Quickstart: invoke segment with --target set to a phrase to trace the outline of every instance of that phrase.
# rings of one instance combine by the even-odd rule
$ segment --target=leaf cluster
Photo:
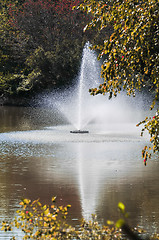
[[[82,218],[81,225],[78,227],[73,227],[66,222],[66,218],[68,214],[68,210],[72,205],[62,206],[56,206],[55,203],[56,197],[53,197],[50,205],[44,205],[38,200],[31,201],[30,199],[24,199],[19,203],[21,207],[17,212],[18,216],[10,223],[3,221],[1,231],[12,231],[12,228],[16,228],[20,230],[24,233],[23,239],[35,239],[64,240],[68,239],[77,240],[101,240],[109,240],[113,239],[118,240],[124,239],[121,229],[122,229],[125,223],[123,219],[122,223],[120,218],[114,227],[107,226],[103,226],[98,223],[96,215],[92,214],[92,218],[89,222]],[[127,213],[125,211],[125,207],[123,203],[119,203],[118,207],[124,216],[127,217]],[[150,238],[153,239],[159,239],[159,235],[156,234]],[[140,228],[135,232],[140,234]],[[14,236],[11,240],[16,239]],[[109,226],[111,221],[108,221]]]
[[[108,39],[106,35],[103,44],[94,44],[92,48],[99,51],[98,59],[102,59],[103,63],[101,67],[101,78],[103,82],[100,84],[98,88],[93,88],[89,90],[92,95],[109,93],[109,98],[115,97],[122,91],[126,91],[127,95],[131,96],[131,95],[135,96],[136,90],[140,91],[144,89],[149,92],[152,92],[153,96],[153,100],[151,105],[151,109],[158,105],[159,97],[159,74],[158,70],[159,62],[159,47],[158,43],[159,25],[159,11],[158,13],[159,5],[158,0],[148,0],[144,1],[140,0],[103,0],[99,1],[95,0],[85,0],[78,8],[92,15],[92,20],[86,26],[84,30],[91,28],[98,30],[99,34],[109,26],[112,26],[112,32]],[[150,140],[153,145],[153,152],[159,152],[158,137],[158,118],[157,116],[155,120],[147,119],[140,123],[145,124],[143,129],[147,129],[150,135]],[[150,156],[147,151],[142,154],[145,160],[145,155]]]
[[[68,215],[68,210],[71,206],[72,205],[68,205],[64,207],[62,206],[56,207],[53,201],[57,198],[53,197],[51,206],[46,205],[42,205],[42,203],[38,200],[36,200],[32,201],[28,199],[24,199],[19,203],[22,207],[22,209],[17,211],[18,217],[15,217],[14,221],[10,225],[6,222],[2,222],[2,230],[7,231],[11,231],[13,226],[14,227],[15,227],[22,230],[24,234],[24,239],[65,239],[65,236],[70,235],[70,234],[74,229],[63,221],[62,220],[62,219],[66,219],[67,213]]]
[[[124,1],[117,0],[113,1],[101,1],[87,0],[78,7],[88,13],[91,12],[92,16],[92,20],[85,28],[85,30],[92,27],[97,27],[99,32],[110,24],[113,28],[113,32],[109,38],[104,41],[102,45],[94,45],[93,48],[99,51],[99,59],[104,57],[102,68],[101,75],[105,82],[97,89],[91,89],[92,94],[104,93],[102,94],[108,93],[112,96],[116,96],[121,89],[125,89],[128,95],[134,94],[136,89],[141,90],[142,87],[148,86],[155,90],[156,97],[156,101],[159,93],[158,70],[158,27],[158,1],[156,0],[148,1],[150,0],[142,1],[139,0],[135,1],[130,0]]]
[[[138,124],[136,125],[138,126],[142,124],[144,124],[144,127],[142,128],[141,135],[142,136],[145,130],[149,130],[148,131],[150,135],[150,142],[152,143],[153,147],[153,152],[156,153],[159,151],[159,109],[157,112],[156,110],[156,115],[152,117],[146,117],[145,120],[142,121]],[[146,165],[148,158],[152,157],[151,156],[151,147],[148,147],[146,145],[142,151],[142,156],[144,160],[144,164]]]

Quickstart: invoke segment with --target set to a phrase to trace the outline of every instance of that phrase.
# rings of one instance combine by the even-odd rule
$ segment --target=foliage
[[[65,219],[68,212],[69,204],[65,207],[61,206],[60,207],[56,207],[53,202],[55,201],[55,198],[52,198],[52,204],[50,207],[46,205],[42,205],[39,200],[36,200],[32,202],[28,199],[23,199],[20,203],[21,207],[22,205],[22,210],[18,210],[19,218],[15,217],[14,223],[11,223],[11,225],[9,225],[5,222],[2,223],[3,227],[2,226],[2,230],[6,231],[11,230],[11,226],[13,226],[17,228],[22,230],[25,234],[24,239],[31,239],[29,238],[36,239],[65,239],[65,235],[69,236],[73,229],[69,226],[60,220],[62,216]]]
[[[146,128],[147,129],[150,135],[150,140],[153,145],[153,152],[156,153],[159,151],[159,111],[158,109],[155,116],[148,118],[147,116],[145,120],[136,125],[138,126],[142,124],[145,124],[144,127],[141,132],[141,137]],[[151,147],[148,148],[146,145],[142,151],[142,158],[143,156],[145,167],[147,162],[147,161],[151,156],[150,150],[151,152]]]
[[[20,96],[24,93],[25,96],[29,96],[45,89],[49,89],[70,84],[78,71],[84,43],[83,27],[86,23],[86,15],[72,10],[73,5],[80,4],[79,0],[72,1],[68,0],[55,1],[55,0],[36,1],[30,0],[4,0],[0,5],[1,6],[0,11],[0,63],[0,96],[6,96],[11,95]]]
[[[53,88],[55,85],[60,86],[65,84],[69,84],[78,71],[84,42],[83,41],[83,27],[86,23],[85,13],[84,15],[76,11],[72,11],[72,6],[80,3],[80,0],[69,1],[71,0],[65,0],[57,1],[49,0],[41,1],[27,0],[15,7],[11,4],[9,8],[9,13],[11,25],[16,27],[20,32],[24,32],[29,38],[30,50],[27,55],[25,63],[31,70],[39,73],[39,77],[32,82],[35,91],[46,88]],[[26,88],[18,88],[21,90]],[[23,81],[22,85],[25,85]]]
[[[39,72],[39,75],[38,88],[53,88],[53,86],[58,86],[62,85],[64,86],[70,82],[77,73],[79,65],[80,59],[80,54],[82,49],[78,41],[73,41],[77,44],[75,49],[73,42],[69,41],[65,40],[59,44],[55,44],[54,49],[55,50],[51,50],[47,51],[41,46],[37,47],[27,58],[25,62],[28,67],[33,69],[34,70]],[[69,51],[67,50],[70,49]]]
[[[11,231],[13,226],[21,230],[25,233],[24,239],[50,239],[54,240],[59,239],[86,239],[84,240],[91,239],[100,239],[101,235],[104,239],[111,239],[111,236],[115,233],[115,229],[112,231],[106,227],[100,227],[94,216],[92,221],[88,223],[84,219],[79,230],[77,230],[69,225],[62,219],[66,219],[68,213],[68,209],[72,206],[68,205],[64,207],[62,206],[57,207],[54,203],[56,197],[53,197],[51,206],[44,205],[43,206],[39,200],[32,201],[28,199],[25,199],[20,202],[22,209],[17,211],[19,217],[15,217],[14,221],[10,224],[3,221],[2,226],[2,230],[7,231]],[[118,236],[114,239],[120,239]],[[104,238],[105,235],[107,235],[107,238]],[[118,234],[119,237],[122,234]]]
[[[114,221],[110,221],[110,220],[107,221],[108,225],[114,225],[117,229],[121,229],[124,234],[128,239],[137,240],[148,239],[146,240],[155,239],[157,240],[159,237],[159,235],[158,234],[154,234],[150,237],[151,236],[145,236],[147,235],[145,230],[138,228],[131,229],[128,223],[127,222],[128,216],[129,218],[129,214],[130,213],[126,212],[125,205],[121,202],[118,203],[118,208],[122,216],[120,219],[119,218],[115,224]]]
[[[105,37],[105,40],[100,44],[94,44],[92,48],[99,51],[98,59],[103,59],[101,74],[101,78],[105,81],[97,88],[89,90],[92,95],[109,93],[109,98],[115,96],[123,90],[127,92],[127,94],[135,96],[135,91],[144,89],[153,93],[153,99],[151,109],[158,104],[159,98],[159,91],[158,66],[159,62],[158,53],[158,33],[159,29],[158,12],[159,2],[156,0],[149,0],[143,1],[139,0],[133,1],[135,0],[103,0],[99,1],[95,0],[85,0],[78,8],[92,15],[92,19],[88,25],[86,25],[85,30],[91,28],[98,30],[99,33],[105,29],[110,25],[112,26],[112,33],[109,38]],[[152,142],[154,152],[159,152],[159,144],[158,137],[159,128],[158,109],[156,118],[146,119],[138,125],[145,123],[143,130],[147,129],[151,137],[150,141]],[[151,155],[147,151],[147,150],[143,152],[144,161],[147,162],[147,157]]]
[[[0,21],[1,25],[0,26],[0,93],[2,96],[4,95],[16,93],[17,88],[22,80],[27,77],[28,72],[24,63],[25,59],[25,54],[26,54],[25,50],[26,43],[27,45],[28,38],[24,33],[22,30],[21,32],[12,25],[11,22],[8,10],[8,6],[9,7],[11,3],[13,7],[13,10],[16,4],[16,1],[8,0],[1,2],[0,15]]]
[[[42,46],[46,50],[51,50],[54,48],[54,44],[58,38],[58,42],[62,41],[62,40],[70,37],[72,41],[77,36],[81,38],[82,31],[82,27],[86,23],[85,21],[84,14],[79,13],[75,11],[72,11],[72,6],[80,3],[80,0],[69,1],[71,0],[63,0],[59,1],[47,0],[43,1],[37,0],[38,1],[31,0],[27,0],[19,7],[17,7],[14,12],[10,5],[9,13],[12,18],[12,24],[23,30],[32,37],[35,46]]]
[[[32,201],[28,199],[23,199],[20,203],[21,209],[17,211],[18,215],[11,224],[10,223],[3,221],[1,230],[6,231],[12,231],[12,227],[19,229],[21,229],[24,234],[23,239],[45,239],[54,240],[59,239],[57,240],[73,239],[90,240],[88,239],[97,240],[101,239],[106,240],[116,239],[119,240],[124,238],[120,229],[123,225],[118,226],[117,228],[115,227],[102,226],[98,223],[95,215],[92,215],[92,219],[89,222],[83,219],[81,223],[80,227],[77,228],[73,227],[66,223],[66,217],[68,213],[68,209],[71,207],[70,205],[57,207],[55,204],[56,197],[52,197],[52,205],[44,205],[38,200]],[[122,211],[122,213],[126,215],[125,210],[125,206],[121,203],[119,203],[118,206]],[[159,239],[159,237],[156,233],[156,235],[151,237],[151,239]],[[136,233],[142,233],[139,229]],[[14,236],[12,239],[16,239]]]

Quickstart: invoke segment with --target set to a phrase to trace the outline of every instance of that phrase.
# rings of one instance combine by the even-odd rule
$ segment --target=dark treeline
[[[42,91],[49,91],[53,89],[65,87],[72,84],[75,77],[79,70],[83,47],[86,41],[95,38],[95,32],[92,38],[92,31],[88,31],[86,36],[83,31],[84,27],[90,19],[90,16],[76,10],[72,10],[73,6],[78,4],[82,1],[78,0],[71,1],[67,0],[21,0],[17,1],[11,0],[5,0],[0,5],[0,24],[1,22],[0,31],[0,86],[1,103],[6,102],[9,98],[9,102],[15,99],[29,98]]]

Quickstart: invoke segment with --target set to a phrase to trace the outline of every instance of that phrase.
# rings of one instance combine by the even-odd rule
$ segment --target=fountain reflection
[[[118,201],[123,201],[131,214],[131,219],[133,224],[143,224],[143,219],[150,219],[146,226],[150,226],[153,221],[156,227],[159,220],[158,212],[156,211],[158,204],[157,200],[159,193],[157,189],[158,174],[159,166],[155,160],[145,168],[140,157],[141,150],[147,140],[141,139],[137,136],[125,135],[120,133],[117,137],[115,133],[108,137],[107,134],[93,134],[93,133],[78,135],[69,133],[70,126],[64,126],[62,130],[61,126],[42,130],[41,133],[36,131],[4,133],[0,134],[1,144],[1,164],[3,171],[1,174],[1,187],[3,195],[0,197],[4,206],[4,199],[8,199],[13,212],[17,205],[17,199],[21,199],[21,197],[28,197],[32,199],[40,198],[44,203],[48,203],[52,196],[57,195],[57,204],[72,204],[70,219],[79,219],[83,218],[90,219],[92,213],[96,213],[100,221],[108,219],[116,220],[119,216],[116,208]],[[153,212],[153,219],[147,214]],[[149,213],[146,209],[149,202]]]

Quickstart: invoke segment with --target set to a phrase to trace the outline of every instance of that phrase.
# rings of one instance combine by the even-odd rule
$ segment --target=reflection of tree
[[[11,151],[10,153],[15,150],[14,149],[10,150],[8,148],[8,156],[7,158],[5,153],[4,156],[1,151],[1,158],[0,165],[1,163],[0,177],[1,181],[0,188],[0,200],[1,208],[0,210],[1,214],[1,218],[12,218],[15,214],[19,200],[22,196],[21,195],[22,185],[20,181],[16,178],[17,167],[17,163],[15,161],[14,163],[14,158],[13,158],[9,155],[9,151]]]
[[[12,208],[14,212],[16,204],[22,197],[26,197],[32,199],[40,198],[43,203],[49,203],[48,199],[55,195],[57,196],[57,203],[65,205],[70,204],[72,205],[70,212],[70,218],[81,219],[81,215],[88,217],[93,213],[96,213],[98,218],[103,220],[115,220],[119,218],[117,207],[118,202],[121,201],[126,205],[127,211],[131,213],[130,220],[134,226],[138,223],[142,224],[142,218],[148,219],[148,223],[158,222],[159,217],[157,212],[158,202],[157,181],[158,183],[158,168],[157,161],[153,165],[149,164],[148,168],[144,168],[137,156],[139,155],[140,149],[142,143],[134,141],[119,141],[97,142],[63,142],[64,135],[60,135],[62,142],[58,143],[40,144],[37,139],[38,138],[37,131],[28,133],[36,135],[36,143],[28,142],[22,142],[3,143],[3,151],[0,158],[2,183],[1,188],[5,187],[2,198],[8,199],[8,209]],[[53,130],[51,134],[57,134]],[[13,133],[19,136],[20,133]],[[59,131],[58,127],[56,130]]]
[[[153,188],[158,180],[158,177],[156,173],[151,179],[151,185],[150,183],[149,174],[150,173],[146,172],[142,174],[140,173],[137,177],[136,175],[136,180],[129,178],[122,179],[118,178],[107,186],[104,191],[100,193],[102,197],[98,203],[98,210],[99,220],[101,215],[104,216],[105,220],[111,219],[116,220],[120,217],[119,213],[117,209],[118,202],[123,201],[127,209],[130,214],[128,221],[132,226],[137,226],[138,224],[143,227],[149,231],[157,231],[159,216],[157,209],[158,203],[158,196],[159,192],[156,192],[156,188],[157,187]],[[152,166],[151,172],[154,171]]]
[[[157,225],[159,217],[157,210],[158,203],[158,196],[159,192],[156,192],[156,184],[158,181],[158,176],[156,166],[150,166],[151,169],[145,169],[141,163],[139,162],[138,155],[140,151],[140,147],[133,143],[118,142],[118,143],[109,142],[109,143],[97,145],[95,144],[85,144],[80,147],[79,164],[79,181],[81,201],[83,216],[87,219],[89,219],[92,213],[91,211],[96,214],[99,221],[114,220],[118,220],[120,215],[117,209],[118,202],[122,201],[125,205],[129,213],[130,211],[130,217],[128,220],[133,227],[139,224],[152,231],[150,224]],[[128,152],[131,152],[131,157],[129,154],[129,161],[127,160]],[[145,224],[144,219],[148,219]]]
[[[59,144],[47,145],[40,145],[40,144],[32,146],[32,144],[22,143],[14,143],[8,143],[3,144],[3,149],[5,149],[1,153],[0,163],[2,171],[0,171],[0,176],[1,182],[0,189],[2,189],[0,199],[2,208],[2,212],[1,216],[6,219],[6,218],[14,216],[18,206],[18,202],[23,198],[37,199],[40,198],[40,201],[45,204],[50,204],[50,200],[53,196],[57,196],[57,201],[55,202],[59,205],[65,205],[70,204],[72,205],[68,219],[71,223],[72,218],[75,219],[82,219],[81,210],[76,175],[72,172],[75,167],[71,168],[67,161],[63,161],[64,156],[60,154],[63,148]],[[54,156],[54,151],[58,156]]]
[[[0,112],[0,130],[1,132],[5,132],[19,130],[28,130],[32,128],[33,128],[34,124],[32,117],[31,108],[29,115],[28,113],[26,114],[25,108],[15,107],[9,107],[5,108],[1,107]],[[28,108],[27,110],[29,110]]]

